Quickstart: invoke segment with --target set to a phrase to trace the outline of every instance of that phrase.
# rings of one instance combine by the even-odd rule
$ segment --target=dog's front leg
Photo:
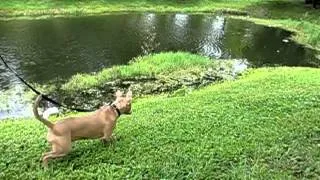
[[[48,166],[48,160],[51,159],[62,157],[68,155],[65,153],[51,152],[49,153],[48,153],[44,156],[42,160],[43,161],[43,165],[46,169]]]
[[[102,138],[101,139],[102,142],[106,144],[107,143],[111,141],[112,139],[112,132],[113,128],[109,126],[106,126],[104,129],[103,135],[104,134]]]

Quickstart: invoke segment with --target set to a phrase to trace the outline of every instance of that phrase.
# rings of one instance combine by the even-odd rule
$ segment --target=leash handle
[[[80,112],[90,112],[95,110],[84,109],[78,108],[74,108],[66,106],[50,98],[46,95],[37,90],[33,87],[26,81],[21,77],[19,76],[17,72],[10,67],[1,55],[0,54],[0,58],[5,66],[7,68],[21,81],[27,86],[35,93],[38,95],[41,95],[43,98],[44,99],[58,106],[63,107],[67,109],[68,109]]]

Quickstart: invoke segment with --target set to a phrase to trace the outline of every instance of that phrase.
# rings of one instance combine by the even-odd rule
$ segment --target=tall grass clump
[[[219,65],[218,61],[216,62],[207,57],[202,56],[194,54],[183,52],[167,52],[163,53],[155,54],[144,56],[138,57],[134,59],[127,65],[116,66],[102,70],[102,71],[95,74],[79,74],[74,76],[62,87],[64,90],[81,89],[88,89],[102,84],[107,81],[113,80],[122,79],[134,78],[143,76],[148,77],[153,77],[157,75],[167,75],[175,71],[179,71],[189,69],[206,68],[215,67]]]

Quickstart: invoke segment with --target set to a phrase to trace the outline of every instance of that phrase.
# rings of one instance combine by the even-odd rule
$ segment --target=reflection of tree
[[[188,41],[188,36],[189,28],[188,26],[190,22],[190,16],[186,14],[175,14],[174,16],[173,14],[171,21],[173,22],[169,22],[170,27],[171,25],[172,35],[173,33],[172,37],[174,38],[175,42],[184,43]]]
[[[159,42],[157,42],[157,31],[156,33],[158,18],[160,18],[153,13],[144,13],[146,14],[137,15],[130,18],[129,17],[128,29],[133,30],[138,37],[139,41],[134,43],[139,43],[140,49],[142,52],[142,54],[148,54],[153,52],[158,48],[159,44]]]
[[[202,21],[201,30],[201,38],[198,45],[199,46],[198,48],[201,54],[212,57],[219,58],[222,56],[221,43],[221,41],[224,35],[225,18],[221,16],[206,16],[208,17],[203,17]]]
[[[149,31],[144,38],[142,44],[141,48],[144,55],[145,54],[149,54],[155,51],[160,45],[160,43],[156,41],[156,37],[157,33],[155,32],[155,28],[154,26],[147,31]]]
[[[147,14],[143,14],[138,22],[138,31],[141,36],[142,41],[141,46],[141,50],[142,48],[144,54],[147,54],[151,52],[156,52],[170,50],[170,51],[181,50],[188,50],[191,48],[186,48],[192,43],[190,40],[189,27],[190,19],[189,15],[183,14],[173,14],[163,15]]]

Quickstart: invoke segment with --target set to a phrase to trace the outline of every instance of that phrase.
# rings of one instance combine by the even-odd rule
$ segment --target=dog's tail
[[[38,96],[35,101],[33,107],[33,112],[36,118],[39,120],[49,128],[53,128],[54,124],[52,123],[47,119],[42,116],[39,115],[38,108],[39,104],[42,99],[42,95],[38,95]]]

